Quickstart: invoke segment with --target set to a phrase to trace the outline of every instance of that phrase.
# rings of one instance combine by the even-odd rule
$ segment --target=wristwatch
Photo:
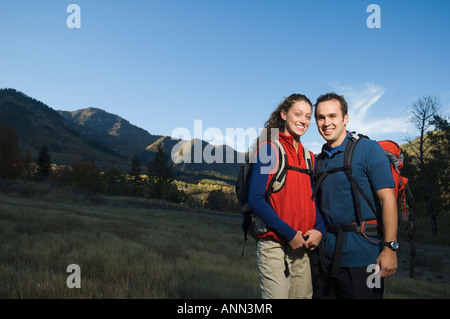
[[[399,245],[397,241],[392,241],[388,242],[385,242],[384,245],[385,246],[389,247],[391,250],[396,251],[399,249]]]

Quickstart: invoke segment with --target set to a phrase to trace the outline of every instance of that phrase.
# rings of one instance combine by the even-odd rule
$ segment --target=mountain
[[[175,175],[182,176],[187,179],[194,176],[198,179],[202,177],[223,179],[226,176],[235,177],[238,173],[240,165],[237,165],[234,160],[239,154],[233,148],[226,146],[214,146],[201,140],[196,140],[184,141],[166,136],[158,135],[153,135],[117,115],[112,114],[100,109],[92,107],[71,112],[65,111],[59,111],[59,113],[70,125],[75,130],[86,137],[102,144],[124,156],[131,158],[136,154],[143,166],[147,167],[152,160],[158,144],[162,142],[165,153],[177,163],[174,167]],[[212,154],[218,156],[214,156],[215,161],[211,163],[204,161],[206,154]],[[180,156],[178,150],[182,146],[185,156]],[[228,153],[230,163],[226,163],[225,157]],[[195,150],[197,150],[197,156],[195,156]],[[186,161],[180,162],[182,158]],[[225,154],[221,157],[217,155]],[[185,155],[190,153],[190,157]],[[201,161],[197,160],[201,157]]]
[[[153,157],[158,144],[162,142],[165,153],[177,163],[174,168],[175,174],[187,178],[190,176],[216,178],[223,178],[226,176],[236,176],[239,170],[240,165],[237,165],[234,160],[238,154],[233,148],[226,146],[214,146],[202,140],[196,140],[184,141],[166,136],[158,135],[153,135],[144,130],[132,124],[118,115],[112,114],[100,109],[89,107],[91,108],[82,109],[71,112],[65,111],[59,111],[59,113],[70,125],[75,130],[86,137],[102,144],[122,155],[128,158],[132,158],[136,154],[140,160],[143,166],[147,167],[150,163]],[[205,154],[212,154],[215,160],[213,163],[204,162]],[[172,155],[173,151],[182,147],[185,155],[184,158],[176,152]],[[228,153],[231,163],[226,163],[225,157]],[[183,162],[178,163],[182,158],[187,159]],[[197,150],[197,156],[195,157],[195,150]],[[186,154],[191,154],[191,156],[186,156]],[[197,159],[201,157],[201,162]],[[223,156],[217,156],[223,153]]]
[[[199,139],[194,139],[187,141],[175,139],[166,136],[161,138],[151,145],[148,146],[145,151],[140,153],[139,156],[143,161],[149,163],[158,144],[162,143],[165,153],[169,155],[175,164],[174,167],[175,173],[179,176],[192,177],[196,179],[206,178],[226,180],[233,183],[237,176],[240,168],[244,164],[237,161],[244,158],[244,154],[238,152],[231,147],[224,145],[213,145]]]
[[[15,130],[19,137],[19,148],[23,151],[29,150],[35,159],[42,145],[46,144],[48,148],[54,163],[68,165],[81,160],[89,160],[94,162],[103,168],[113,166],[122,167],[127,164],[127,159],[115,151],[93,140],[91,140],[71,128],[67,121],[56,111],[41,102],[13,89],[0,89],[0,124],[11,127]]]
[[[129,170],[132,157],[137,154],[144,168],[142,173],[152,160],[157,145],[162,142],[165,153],[177,163],[174,168],[177,178],[194,181],[204,178],[225,180],[232,182],[237,175],[242,164],[236,162],[236,158],[242,158],[242,154],[236,152],[233,148],[223,145],[215,146],[201,140],[184,141],[160,135],[153,135],[117,115],[93,107],[72,111],[56,111],[41,102],[13,89],[0,89],[0,124],[12,127],[19,134],[19,146],[22,151],[30,150],[35,158],[42,145],[47,144],[54,163],[69,165],[80,160],[88,160],[93,161],[102,169],[116,167],[125,172]],[[184,162],[178,163],[183,158]]]
[[[89,108],[83,109],[71,112],[65,111],[58,111],[61,116],[68,122],[73,129],[89,139],[94,140],[112,149],[118,153],[128,158],[132,158],[134,154],[140,153],[147,148],[147,146],[153,143],[163,136],[152,135],[143,129],[131,124],[130,122],[118,116],[97,108]]]

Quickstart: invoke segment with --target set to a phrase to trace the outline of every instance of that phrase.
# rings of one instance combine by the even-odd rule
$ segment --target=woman
[[[249,205],[270,230],[257,236],[257,258],[261,289],[263,298],[312,298],[311,272],[308,253],[308,249],[313,250],[319,245],[324,229],[324,225],[320,214],[316,214],[316,210],[312,195],[311,179],[309,175],[295,170],[288,170],[284,186],[280,191],[272,193],[267,202],[265,196],[267,187],[277,169],[279,155],[276,145],[272,140],[278,140],[286,152],[289,165],[303,169],[307,168],[303,154],[303,147],[299,139],[309,128],[312,111],[312,104],[306,96],[299,94],[293,94],[282,102],[272,114],[265,124],[265,130],[257,142],[256,157],[253,169],[249,192]]]

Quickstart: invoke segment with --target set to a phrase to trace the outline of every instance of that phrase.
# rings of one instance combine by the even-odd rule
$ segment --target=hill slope
[[[143,129],[133,125],[119,116],[112,114],[100,109],[92,107],[71,112],[65,111],[59,111],[59,113],[71,126],[71,127],[84,136],[100,143],[130,159],[134,154],[142,152],[145,148],[163,136],[152,135]]]
[[[19,137],[19,148],[24,151],[28,150],[36,157],[43,144],[46,144],[51,154],[54,163],[69,165],[77,161],[84,160],[91,160],[103,167],[107,167],[112,165],[123,166],[126,162],[124,158],[114,151],[92,140],[88,139],[79,133],[73,130],[64,119],[57,112],[41,102],[13,89],[0,89],[0,124],[11,127],[15,130]]]
[[[237,159],[243,158],[243,155],[227,145],[220,145],[216,146],[199,139],[194,139],[187,141],[176,139],[172,139],[166,136],[161,138],[151,145],[148,146],[145,151],[139,154],[145,164],[150,162],[156,149],[157,144],[161,142],[165,152],[175,162],[174,169],[177,175],[189,176],[196,179],[201,178],[208,178],[226,180],[232,183],[237,176],[242,163],[238,162]]]
[[[97,108],[87,108],[71,112],[65,111],[58,111],[72,128],[84,136],[104,145],[127,158],[131,159],[136,154],[139,158],[142,165],[147,167],[153,158],[158,144],[162,142],[164,152],[177,163],[174,167],[175,175],[180,176],[189,176],[195,179],[206,177],[215,179],[227,176],[233,177],[237,175],[241,164],[236,163],[238,152],[227,146],[214,146],[202,140],[196,140],[184,141],[161,135],[152,135],[143,129],[131,124],[126,119]],[[204,158],[213,157],[210,163]],[[178,150],[183,147],[182,156]],[[197,149],[197,156],[193,155]],[[186,159],[182,163],[180,159]],[[229,163],[225,162],[227,158]]]
[[[160,135],[153,135],[117,115],[93,107],[74,111],[56,111],[41,102],[13,89],[0,89],[0,124],[12,127],[19,136],[19,147],[22,151],[29,150],[36,157],[42,145],[47,144],[54,163],[69,165],[80,160],[87,160],[95,162],[102,169],[116,167],[125,172],[129,170],[131,159],[137,153],[143,167],[147,167],[153,159],[157,144],[162,142],[165,153],[177,163],[174,167],[176,176],[189,180],[197,180],[203,178],[219,179],[232,181],[237,175],[241,165],[236,159],[243,156],[230,147],[222,145],[215,146],[200,140],[183,141]],[[182,158],[185,162],[179,163]]]

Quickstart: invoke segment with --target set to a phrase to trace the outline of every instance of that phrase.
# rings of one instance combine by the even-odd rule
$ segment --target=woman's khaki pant
[[[262,290],[262,297],[265,299],[312,299],[312,283],[309,257],[305,249],[301,249],[293,250],[286,244],[279,243],[272,240],[259,239],[257,243],[257,260],[260,282],[260,286]]]

